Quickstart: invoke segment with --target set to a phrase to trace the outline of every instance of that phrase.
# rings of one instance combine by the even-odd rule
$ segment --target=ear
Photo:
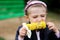
[[[26,20],[27,21],[29,21],[29,18],[26,14],[24,17]]]

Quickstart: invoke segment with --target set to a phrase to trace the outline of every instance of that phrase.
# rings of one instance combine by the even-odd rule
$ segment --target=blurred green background
[[[24,7],[24,0],[0,0],[0,20],[5,19],[16,17],[20,17],[24,16],[24,9],[23,11]]]

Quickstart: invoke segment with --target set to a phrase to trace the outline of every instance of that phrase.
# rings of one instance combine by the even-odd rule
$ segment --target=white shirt
[[[40,32],[38,31],[36,31],[37,39],[40,40],[40,34],[39,36]]]

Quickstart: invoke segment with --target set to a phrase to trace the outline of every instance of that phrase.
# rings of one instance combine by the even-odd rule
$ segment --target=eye
[[[45,17],[45,15],[41,15],[41,17]]]
[[[33,18],[37,18],[39,16],[33,16]]]

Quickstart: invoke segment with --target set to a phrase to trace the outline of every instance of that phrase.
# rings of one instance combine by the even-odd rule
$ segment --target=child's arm
[[[57,27],[55,27],[54,23],[50,22],[47,23],[49,30],[50,30],[54,31],[56,36],[58,37],[56,38],[60,38],[60,32]]]

